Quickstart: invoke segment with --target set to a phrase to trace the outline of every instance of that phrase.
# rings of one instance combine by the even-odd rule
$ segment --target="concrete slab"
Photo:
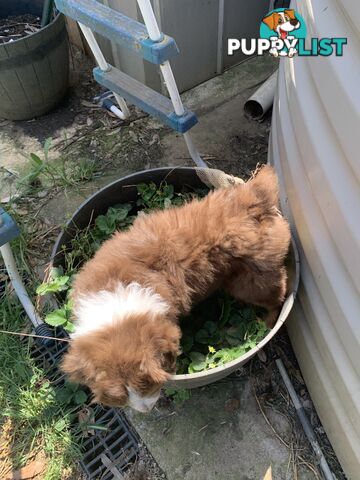
[[[262,480],[271,465],[273,478],[277,480],[291,480],[294,474],[289,466],[290,454],[288,449],[275,437],[260,412],[253,393],[250,377],[246,376],[241,378],[230,378],[209,386],[191,391],[191,398],[179,406],[172,402],[164,403],[148,415],[133,412],[129,408],[126,412],[147,446],[161,467],[166,473],[168,480]],[[272,422],[283,436],[288,437],[291,431],[289,423],[279,414],[273,412]],[[299,472],[298,479],[311,480],[314,476],[303,470]]]

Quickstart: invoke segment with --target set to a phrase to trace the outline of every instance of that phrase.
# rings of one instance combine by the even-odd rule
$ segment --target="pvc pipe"
[[[163,37],[158,25],[150,0],[137,0],[138,5],[140,9],[144,22],[149,34],[150,39],[155,42],[161,41]]]
[[[199,153],[196,148],[190,135],[190,132],[187,132],[183,134],[187,147],[191,157],[195,163],[198,167],[207,168],[208,168],[207,164],[203,161]]]
[[[300,402],[293,386],[281,359],[276,359],[276,364],[291,398],[295,408],[300,421],[303,427],[305,433],[312,447],[314,452],[318,459],[323,473],[326,480],[334,480],[334,477],[326,460],[319,444],[316,438],[315,434],[311,425],[307,417],[304,409]]]
[[[110,70],[110,66],[107,62],[99,46],[91,29],[83,24],[79,23],[79,26],[94,56],[97,63],[101,70],[106,71]]]
[[[117,107],[114,104],[110,99],[105,99],[102,103],[103,108],[115,114],[118,118],[123,119],[124,119],[124,115],[122,111]]]
[[[182,116],[185,112],[185,111],[176,83],[169,61],[165,61],[164,63],[160,65],[161,72],[163,76],[164,80],[166,86],[173,104],[175,112],[178,116]]]
[[[88,43],[91,50],[100,69],[104,71],[110,70],[111,66],[107,62],[99,46],[91,29],[83,24],[79,23],[79,26],[85,38]],[[125,101],[122,97],[115,93],[114,94],[115,98],[120,108],[123,117],[119,118],[125,119],[130,116],[130,112]]]
[[[16,293],[23,307],[35,328],[43,324],[43,322],[40,317],[37,313],[29,297],[22,281],[18,272],[15,260],[9,243],[8,243],[0,247],[0,251],[2,255],[8,274],[13,286]]]
[[[271,106],[273,103],[275,92],[277,80],[277,72],[276,70],[261,86],[245,103],[244,107],[245,113],[253,119],[257,120],[261,119]]]

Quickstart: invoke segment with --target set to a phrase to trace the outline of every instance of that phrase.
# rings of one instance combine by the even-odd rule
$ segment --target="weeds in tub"
[[[173,185],[163,182],[158,186],[152,182],[148,184],[140,184],[137,186],[138,194],[137,206],[146,213],[152,210],[165,209],[171,206],[179,206],[195,198],[202,198],[208,193],[208,189],[195,189],[189,192],[175,192]]]
[[[189,317],[182,319],[183,335],[181,343],[182,351],[177,363],[177,373],[195,373],[215,368],[241,356],[256,346],[264,337],[268,331],[264,323],[258,319],[259,311],[252,307],[248,306],[243,307],[228,295],[221,292],[210,297],[195,308]],[[208,318],[207,322],[201,323],[203,318]],[[195,334],[193,328],[200,325]]]

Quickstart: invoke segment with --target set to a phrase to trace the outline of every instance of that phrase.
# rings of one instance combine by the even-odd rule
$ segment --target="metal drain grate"
[[[135,462],[139,451],[140,439],[121,411],[117,409],[98,406],[94,410],[95,417],[93,422],[102,429],[94,429],[94,433],[83,442],[83,454],[80,464],[88,480],[100,480],[120,479]],[[56,342],[51,346],[45,346],[34,342],[31,351],[33,357],[38,366],[44,369],[46,375],[54,385],[61,386],[65,380],[65,376],[58,368],[59,361],[68,348],[68,344],[64,342]],[[53,333],[58,338],[67,338],[67,333],[59,329]]]
[[[139,439],[136,434],[120,411],[115,409],[106,409],[99,406],[95,415],[95,424],[105,427],[105,431],[99,430],[84,442],[85,453],[81,462],[81,466],[89,479],[96,479],[109,480],[115,478],[120,478],[135,461],[139,450]],[[121,474],[117,477],[115,476],[116,472]]]
[[[68,347],[68,342],[55,341],[54,345],[48,346],[42,345],[35,341],[31,349],[31,354],[38,366],[44,370],[47,377],[55,386],[59,386],[64,382],[65,376],[58,368],[58,364],[62,356],[66,351]],[[57,329],[53,334],[56,338],[69,338],[65,331],[61,329]]]

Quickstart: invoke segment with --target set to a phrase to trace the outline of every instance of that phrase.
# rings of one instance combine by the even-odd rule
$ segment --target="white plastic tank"
[[[285,58],[280,60],[277,92],[274,104],[269,159],[280,175],[282,207],[292,224],[299,248],[301,264],[301,280],[297,300],[288,321],[288,329],[293,346],[308,388],[324,427],[345,472],[349,479],[360,480],[360,230],[360,0],[298,0],[291,4],[303,17],[307,25],[308,37],[348,37],[343,56]]]

